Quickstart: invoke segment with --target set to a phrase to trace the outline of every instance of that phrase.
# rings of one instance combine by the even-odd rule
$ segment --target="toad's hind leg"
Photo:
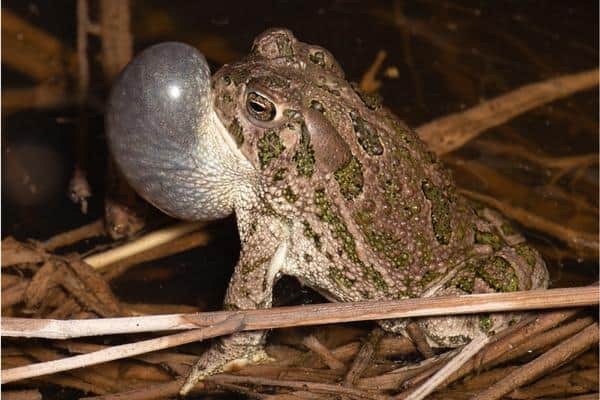
[[[491,209],[483,209],[479,222],[474,255],[456,268],[453,276],[427,290],[424,296],[451,296],[480,293],[506,292],[542,289],[547,287],[549,278],[545,263],[538,252],[527,244],[522,236],[507,228],[507,222],[501,215]],[[456,347],[464,344],[483,333],[492,334],[500,331],[519,319],[522,313],[490,313],[472,315],[419,318],[415,320],[422,330],[431,347]],[[384,329],[406,335],[405,329],[406,321],[382,321]]]
[[[489,256],[476,257],[466,262],[453,278],[436,292],[433,296],[459,295],[479,293],[508,292],[547,288],[548,276],[544,261],[536,251],[523,244],[518,247],[505,247]],[[470,315],[427,318],[421,318],[416,321],[424,332],[429,342],[432,347],[454,347],[464,344],[483,333],[492,334],[499,332],[520,319],[523,313],[488,313]],[[524,251],[528,252],[528,261],[520,255]]]

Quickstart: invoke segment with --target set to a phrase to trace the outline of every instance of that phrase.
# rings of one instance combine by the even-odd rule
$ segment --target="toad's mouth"
[[[150,47],[139,54],[121,73],[112,89],[108,104],[105,121],[109,146],[113,157],[131,186],[145,199],[166,213],[177,218],[193,220],[211,220],[232,214],[236,183],[248,173],[247,168],[253,168],[237,148],[213,110],[210,70],[204,56],[194,48],[181,43],[167,42]]]

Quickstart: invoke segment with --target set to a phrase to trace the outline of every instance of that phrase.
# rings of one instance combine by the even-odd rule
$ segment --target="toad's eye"
[[[250,92],[247,96],[246,103],[247,109],[249,114],[254,118],[260,121],[270,121],[275,118],[276,110],[275,105],[265,97],[255,92]]]

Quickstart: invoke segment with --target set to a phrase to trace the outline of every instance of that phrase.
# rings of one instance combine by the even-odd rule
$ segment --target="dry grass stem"
[[[5,400],[42,400],[42,396],[38,389],[31,390],[26,390],[2,391],[2,398]]]
[[[3,89],[1,97],[2,99],[2,112],[6,114],[16,112],[25,108],[42,109],[46,109],[61,108],[71,106],[76,102],[75,96],[66,92],[66,87],[43,83],[32,87],[20,88]]]
[[[355,385],[356,382],[367,368],[371,362],[380,341],[384,334],[383,330],[378,327],[371,332],[362,345],[352,364],[344,378],[343,384],[350,387]]]
[[[477,147],[483,149],[490,154],[499,154],[514,157],[518,157],[538,164],[546,168],[562,170],[566,172],[578,168],[585,168],[599,163],[598,154],[586,154],[571,156],[559,157],[549,156],[538,151],[533,151],[524,147],[509,143],[503,143],[498,141],[484,140],[477,141]],[[553,178],[554,182],[557,179]]]
[[[379,50],[376,55],[375,59],[371,65],[368,69],[363,75],[360,81],[359,85],[360,89],[365,92],[369,93],[377,91],[381,85],[381,81],[377,80],[376,77],[377,74],[381,68],[381,66],[387,55],[386,51]]]
[[[118,393],[108,394],[102,396],[84,397],[80,400],[149,400],[176,397],[183,382],[183,379],[178,379],[170,382],[151,385],[142,388],[138,388]]]
[[[2,307],[9,307],[19,303],[23,300],[25,291],[28,286],[29,286],[29,282],[24,280],[6,289],[2,289],[1,297]]]
[[[529,323],[515,325],[500,333],[498,338],[485,347],[477,357],[469,361],[461,368],[448,378],[445,384],[449,384],[474,371],[498,364],[494,361],[503,356],[507,352],[522,344],[529,338],[534,337],[540,333],[552,328],[567,320],[577,314],[578,310],[564,310],[548,312],[531,319]]]
[[[8,236],[1,241],[1,251],[2,255],[1,264],[2,268],[22,264],[32,264],[39,263],[45,260],[46,256],[43,252],[36,248],[36,246],[30,243],[23,243],[16,240],[10,236]]]
[[[89,224],[64,232],[58,234],[54,236],[42,243],[43,247],[48,250],[53,250],[62,247],[71,245],[85,239],[104,235],[104,222],[100,219]]]
[[[133,343],[115,346],[89,353],[58,360],[9,369],[2,371],[1,380],[2,384],[19,380],[83,367],[142,354],[152,351],[164,349],[184,344],[233,333],[240,330],[243,326],[243,318],[239,316],[233,316],[223,321],[208,327],[203,328]]]
[[[489,338],[486,336],[480,336],[475,338],[469,343],[454,357],[428,380],[422,385],[406,397],[401,397],[406,400],[422,400],[431,393],[448,377],[481,350],[481,348],[489,342]]]
[[[430,370],[437,370],[453,356],[457,353],[454,349],[428,359],[386,372],[382,374],[361,379],[357,382],[357,386],[361,388],[373,390],[397,390],[398,388],[405,387],[408,380]]]
[[[598,285],[584,287],[540,290],[506,293],[496,293],[407,299],[392,301],[371,301],[351,303],[332,303],[240,311],[224,311],[195,314],[174,314],[150,316],[61,321],[55,320],[16,318],[2,318],[2,336],[66,339],[86,336],[188,329],[211,325],[222,322],[235,315],[244,315],[244,330],[271,329],[276,328],[386,319],[465,314],[585,306],[598,304]]]
[[[57,39],[48,33],[32,25],[12,12],[8,9],[3,9],[2,16],[2,62],[39,82],[59,81],[60,85],[64,84],[64,80],[68,74],[74,72],[76,64],[74,51],[64,45]],[[4,38],[20,38],[20,40],[4,40]]]
[[[102,268],[103,277],[109,281],[121,275],[130,268],[143,263],[183,252],[190,249],[208,244],[210,240],[210,236],[207,232],[201,231],[196,231],[182,236],[165,243],[157,245],[157,246],[122,259],[111,264],[109,268]]]
[[[280,387],[293,389],[306,390],[312,393],[320,393],[341,396],[347,396],[353,399],[385,400],[388,397],[381,395],[352,388],[347,388],[336,384],[320,383],[310,381],[274,379],[256,377],[238,376],[226,374],[220,374],[211,376],[206,378],[203,384],[225,385],[230,384],[236,385],[245,384],[256,386]],[[174,396],[177,394],[184,380],[178,379],[171,382],[155,385],[149,388],[133,390],[116,394],[90,398],[87,400],[120,400],[124,399],[133,400],[146,400]]]
[[[411,339],[421,354],[425,359],[432,357],[435,354],[429,345],[423,332],[419,325],[414,322],[410,322],[407,326],[406,330]]]
[[[96,269],[100,269],[124,259],[169,242],[177,238],[200,229],[205,224],[201,222],[192,222],[190,223],[182,223],[155,231],[125,244],[102,253],[95,254],[85,258],[83,261]]]
[[[498,365],[526,354],[535,352],[557,342],[565,339],[577,333],[594,322],[593,317],[584,317],[565,324],[532,337],[518,346],[495,359],[492,365]]]
[[[133,53],[133,38],[130,29],[130,0],[124,0],[116,1],[112,0],[100,0],[100,14],[98,30],[101,35],[102,53],[101,59],[104,75],[108,82],[112,82],[117,75],[127,63],[131,60]]]
[[[318,393],[334,394],[340,396],[347,396],[358,399],[381,400],[387,399],[387,396],[379,395],[371,392],[345,387],[340,385],[297,380],[293,381],[255,377],[238,376],[225,374],[216,375],[206,378],[209,382],[218,384],[222,383],[247,384],[264,386],[281,387],[296,389],[303,389]]]
[[[337,359],[326,346],[324,346],[314,335],[310,335],[305,337],[302,343],[308,348],[319,356],[326,365],[331,369],[336,370],[345,368],[344,363]]]
[[[430,149],[439,155],[454,151],[484,131],[499,125],[523,113],[547,103],[583,90],[588,90],[598,85],[600,70],[594,69],[523,86],[465,111],[443,117],[421,126],[417,130],[422,140],[427,143]]]
[[[511,399],[521,399],[542,398],[562,397],[574,394],[586,393],[598,390],[598,371],[597,366],[594,368],[590,368],[579,370],[566,372],[558,375],[552,375],[541,379],[529,386],[525,388],[515,390],[510,393]]]
[[[496,400],[509,393],[513,390],[535,379],[544,373],[554,369],[565,362],[572,357],[582,352],[591,346],[598,342],[599,335],[598,324],[596,323],[586,328],[572,337],[562,342],[534,360],[524,365],[487,389],[477,395],[473,400]]]

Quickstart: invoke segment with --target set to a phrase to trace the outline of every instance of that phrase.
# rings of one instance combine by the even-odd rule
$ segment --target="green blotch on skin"
[[[442,275],[442,273],[437,271],[427,271],[423,276],[419,283],[422,287],[424,287],[435,280]]]
[[[241,126],[237,118],[234,118],[230,125],[228,129],[230,133],[234,139],[239,148],[244,142],[243,128]]]
[[[494,251],[500,250],[503,246],[503,240],[497,235],[493,233],[488,232],[484,232],[476,230],[475,235],[475,243],[479,244],[490,245]]]
[[[249,233],[253,233],[256,232],[257,226],[257,224],[254,220],[249,226]]]
[[[426,151],[424,157],[425,155],[425,158],[429,163],[434,164],[438,162],[438,158],[436,154],[434,152],[430,151]]]
[[[241,84],[247,82],[249,74],[249,71],[246,69],[235,69],[231,74],[231,79],[236,86]]]
[[[456,232],[456,240],[460,242],[464,240],[465,238],[465,228],[463,224],[461,224],[457,227]]]
[[[286,172],[287,174],[288,169],[286,168],[280,168],[276,170],[273,176],[273,181],[275,182],[282,181],[285,177]]]
[[[310,177],[314,174],[315,159],[314,150],[310,142],[310,135],[304,121],[301,124],[301,135],[297,149],[293,157],[293,161],[295,162],[297,171],[300,176]]]
[[[337,97],[341,96],[340,90],[334,89],[326,85],[322,84],[323,85],[317,85],[317,87]]]
[[[383,146],[380,140],[377,130],[367,121],[361,117],[354,111],[350,113],[350,114],[355,132],[359,143],[364,150],[369,155],[374,156],[383,154]]]
[[[298,199],[298,195],[297,194],[293,192],[292,188],[289,186],[288,186],[284,188],[283,193],[284,198],[290,203],[294,203]]]
[[[351,200],[357,196],[362,192],[364,182],[363,181],[362,167],[360,162],[353,156],[347,163],[335,172],[334,176],[340,188],[340,191],[346,200]]]
[[[366,239],[367,242],[372,249],[383,258],[389,261],[394,268],[402,268],[412,263],[412,258],[404,249],[403,243],[393,233],[373,225],[373,221],[370,213],[366,210],[361,210],[354,213],[354,219]]]
[[[421,209],[419,204],[415,203],[412,203],[408,205],[403,206],[401,210],[401,216],[406,220],[407,220],[416,215],[420,213]]]
[[[462,276],[453,280],[452,285],[460,289],[469,294],[473,293],[474,281],[474,277],[472,276]]]
[[[278,158],[283,152],[285,148],[280,138],[274,130],[268,130],[258,141],[258,155],[260,164],[262,168],[266,167],[272,160]]]
[[[485,214],[485,209],[486,207],[481,203],[475,200],[471,200],[471,203],[473,210],[478,217],[482,218],[487,220],[487,219],[484,214]]]
[[[360,294],[363,299],[367,300],[372,298],[372,296],[368,291],[364,290],[363,290],[359,292],[361,293]]]
[[[498,256],[491,256],[468,264],[450,283],[451,286],[454,286],[468,293],[473,293],[475,279],[480,278],[493,289],[498,292],[511,292],[519,290],[519,281],[514,269],[508,261],[502,257]]]
[[[410,297],[416,297],[416,293],[415,295],[413,288],[415,287],[414,281],[416,280],[411,276],[406,274],[402,281],[405,288],[404,293],[405,296]]]
[[[421,261],[424,265],[428,265],[431,263],[432,257],[431,253],[429,249],[425,249],[422,253]]]
[[[304,227],[303,232],[306,237],[312,239],[314,243],[316,248],[319,250],[321,249],[321,239],[320,235],[315,232],[307,220],[303,221],[303,225]]]
[[[514,247],[514,249],[516,252],[520,257],[524,258],[527,263],[531,268],[535,267],[535,266],[537,262],[537,258],[535,250],[525,244],[519,244]]]
[[[226,94],[225,93],[222,97],[222,101],[225,103],[231,103],[233,100],[231,96],[232,95]]]
[[[478,266],[478,262],[474,261],[471,261],[462,268],[457,274],[446,286],[450,288],[450,286],[458,288],[463,291],[469,294],[473,293],[474,287],[474,281],[477,276]]]
[[[479,319],[479,326],[481,330],[485,332],[489,332],[493,326],[493,322],[491,317],[488,315],[484,315],[486,316],[480,316]]]
[[[261,80],[267,87],[275,89],[282,89],[289,88],[290,84],[290,83],[287,79],[281,78],[275,75],[270,75],[262,78],[262,80]]]
[[[506,236],[510,236],[514,234],[515,234],[515,232],[511,224],[507,223],[503,223],[501,226],[501,230],[504,235]]]
[[[417,166],[414,164],[416,164],[413,156],[409,149],[403,146],[399,146],[394,148],[393,153],[394,158],[398,160],[404,160],[409,162],[412,166]]]
[[[481,261],[478,266],[477,275],[481,278],[491,287],[495,290],[501,292],[511,292],[519,290],[519,281],[514,269],[507,260],[499,256],[493,256]]]
[[[411,263],[412,259],[410,255],[406,252],[400,252],[397,257],[393,259],[393,263],[396,268],[399,268],[407,265]]]
[[[309,58],[311,62],[318,65],[322,67],[325,67],[326,63],[325,62],[325,54],[321,51],[317,51],[309,54]]]
[[[314,194],[314,203],[317,207],[318,211],[318,217],[323,221],[330,225],[330,229],[334,236],[341,245],[343,250],[352,262],[358,264],[362,264],[362,263],[357,253],[355,241],[345,224],[340,217],[335,211],[332,203],[327,197],[325,190],[321,188],[316,190]]]
[[[382,99],[380,95],[376,93],[367,93],[362,90],[356,82],[351,82],[350,84],[354,91],[368,108],[372,110],[378,110],[381,106]]]
[[[291,120],[292,120],[298,117],[299,115],[298,111],[294,109],[286,109],[283,111],[283,115]],[[292,123],[291,123],[287,125],[290,129],[295,130],[295,125]]]
[[[421,142],[416,138],[416,134],[410,130],[407,126],[401,123],[394,118],[388,117],[388,121],[390,122],[392,128],[400,139],[405,143],[411,146]]]
[[[286,36],[281,36],[276,38],[276,42],[280,56],[290,58],[288,57],[293,57],[294,54],[292,45],[289,38]]]
[[[342,270],[333,266],[329,266],[329,276],[332,281],[339,287],[343,287],[348,288],[352,287],[354,282],[345,275]]]
[[[364,277],[370,282],[378,289],[383,291],[387,291],[388,286],[384,279],[382,275],[372,266],[363,265],[362,268]]]
[[[401,187],[395,179],[391,178],[385,179],[384,177],[383,182],[384,198],[391,208],[395,208],[399,203],[401,199]]]
[[[393,267],[400,269],[412,263],[412,260],[409,254],[403,250],[404,248],[401,242],[389,232],[379,232],[371,229],[366,236],[368,244],[392,264]]]
[[[427,180],[422,181],[422,190],[425,196],[431,203],[431,219],[434,232],[437,241],[441,244],[448,244],[450,241],[452,233],[451,227],[449,202],[443,191]]]
[[[255,270],[262,265],[268,262],[269,260],[268,258],[264,257],[259,259],[253,263],[247,264],[242,264],[242,269],[241,269],[244,274],[247,274]]]
[[[364,227],[368,229],[369,225],[373,223],[373,215],[371,210],[369,204],[369,206],[359,210],[354,213],[354,218],[357,224],[362,228]]]
[[[264,214],[265,215],[282,218],[281,217],[283,216],[280,214],[279,214],[270,202],[265,202],[263,207],[262,211]]]
[[[314,202],[318,210],[318,217],[323,221],[330,225],[331,231],[334,237],[340,244],[343,252],[347,255],[350,260],[361,267],[365,279],[372,283],[375,287],[383,291],[387,291],[388,287],[382,275],[372,266],[365,265],[359,257],[357,252],[355,240],[338,214],[334,210],[334,206],[328,198],[323,188],[316,190],[314,196]]]
[[[420,232],[417,232],[414,237],[414,239],[417,244],[417,246],[422,255],[420,260],[423,265],[429,265],[432,257],[430,244],[428,239]]]

